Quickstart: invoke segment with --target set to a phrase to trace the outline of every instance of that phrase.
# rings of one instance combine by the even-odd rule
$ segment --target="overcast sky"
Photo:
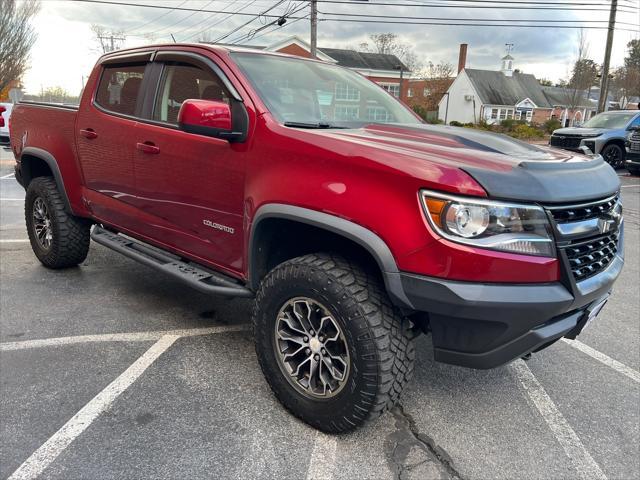
[[[38,93],[42,87],[61,86],[71,94],[77,94],[100,52],[91,29],[91,24],[98,24],[109,30],[124,31],[126,36],[125,47],[149,43],[151,37],[156,42],[171,41],[170,33],[179,41],[194,41],[205,35],[214,40],[255,17],[125,6],[92,4],[67,0],[42,0],[42,9],[34,23],[39,36],[31,55],[31,67],[24,79],[26,93]],[[370,33],[394,32],[402,42],[412,45],[421,62],[447,62],[457,66],[458,44],[469,43],[467,66],[471,68],[498,69],[507,43],[514,43],[515,68],[554,81],[567,77],[571,64],[575,60],[578,30],[533,28],[406,25],[320,21],[318,46],[338,48],[357,45],[365,41]],[[451,0],[373,0],[369,3],[414,3],[423,6],[351,5],[319,1],[319,11],[326,12],[395,16],[415,19],[419,17],[468,18],[501,20],[495,23],[513,24],[513,19],[571,20],[594,26],[601,23],[586,23],[608,19],[608,11],[598,11],[566,10],[539,10],[467,8],[471,5],[484,6],[496,5],[490,2]],[[113,0],[120,2],[200,9],[260,13],[278,2],[273,0]],[[627,42],[634,38],[640,38],[640,0],[620,0],[621,7],[629,11],[618,12],[617,21],[627,23],[619,26],[633,31],[616,30],[611,61],[613,68],[622,64]],[[309,21],[291,21],[279,30],[266,29],[263,36],[244,42],[267,45],[292,35],[298,35],[305,40],[309,40]],[[601,64],[604,54],[606,30],[585,30],[589,46],[590,57]],[[607,0],[537,0],[556,7],[563,3],[590,3],[595,8],[606,9]],[[225,41],[233,40],[258,28],[271,19],[257,18],[251,24],[228,37]],[[304,3],[299,1],[286,1],[269,13],[280,14]],[[305,16],[309,9],[302,9],[296,16]],[[331,17],[321,12],[320,18]],[[426,5],[446,5],[438,8]]]

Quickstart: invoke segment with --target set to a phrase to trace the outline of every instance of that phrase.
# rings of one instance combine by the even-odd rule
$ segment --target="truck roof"
[[[320,60],[296,56],[283,53],[263,50],[256,48],[227,44],[191,43],[160,43],[117,50],[105,54],[100,57],[97,64],[109,58],[128,53],[141,52],[168,47],[177,47],[202,48],[219,53],[240,52],[296,58],[303,60],[320,61]]]

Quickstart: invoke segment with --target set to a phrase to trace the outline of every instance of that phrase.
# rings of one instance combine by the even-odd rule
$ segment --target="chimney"
[[[467,50],[468,44],[462,43],[464,44],[460,44],[459,55],[458,69],[458,73],[460,73],[466,66]]]

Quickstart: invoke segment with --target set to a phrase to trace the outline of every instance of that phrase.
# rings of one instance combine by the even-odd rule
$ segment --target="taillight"
[[[1,115],[6,111],[6,107],[0,106],[0,127],[4,127],[5,125],[5,121],[3,116]]]

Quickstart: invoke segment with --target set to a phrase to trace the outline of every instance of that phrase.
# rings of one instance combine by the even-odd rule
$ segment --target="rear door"
[[[145,235],[180,252],[234,273],[241,273],[243,253],[243,212],[245,156],[246,144],[230,144],[228,141],[185,132],[178,129],[177,122],[178,113],[183,102],[188,99],[203,99],[230,102],[229,80],[221,78],[222,72],[219,67],[208,59],[189,53],[172,52],[165,55],[159,51],[155,64],[161,69],[155,98],[149,120],[136,126],[135,135],[138,148],[134,154],[137,200]]]
[[[79,111],[76,126],[77,149],[87,189],[85,196],[94,215],[107,223],[127,229],[135,229],[137,213],[134,207],[135,183],[133,154],[135,150],[134,130],[142,109],[145,80],[149,71],[151,53],[124,60],[111,59],[102,65],[94,95],[88,105],[82,105]]]

